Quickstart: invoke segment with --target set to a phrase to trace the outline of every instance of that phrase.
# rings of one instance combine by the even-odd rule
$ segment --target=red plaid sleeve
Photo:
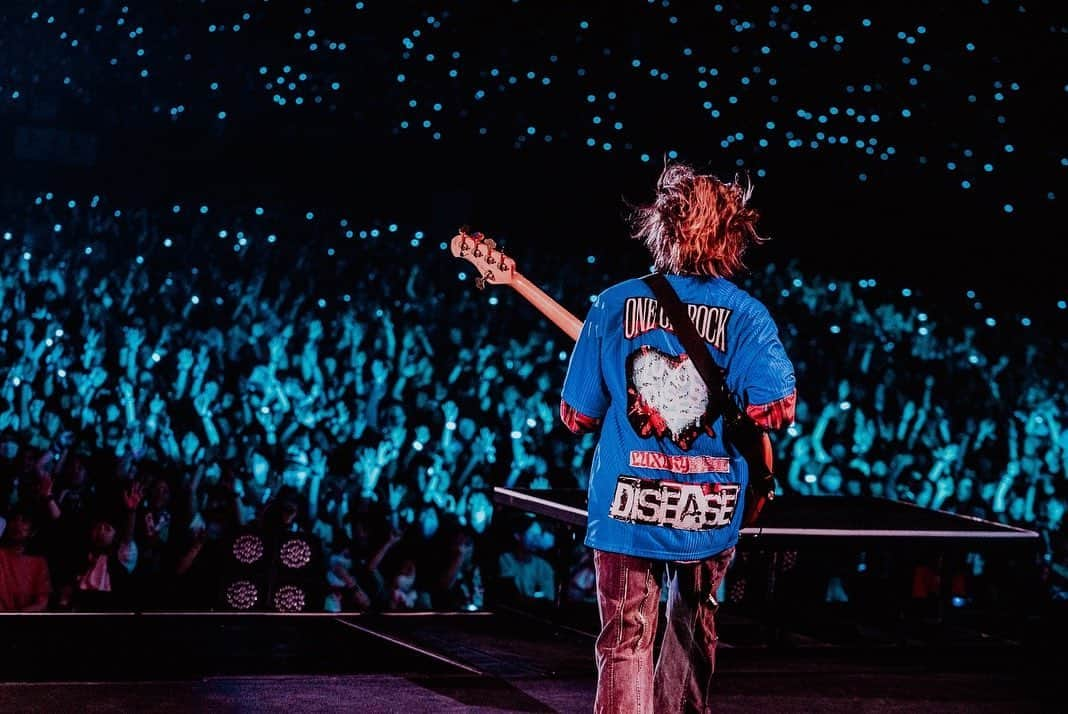
[[[775,401],[766,404],[754,405],[749,405],[746,410],[746,414],[757,424],[766,430],[774,431],[790,425],[794,422],[796,402],[796,390],[787,396]]]
[[[601,419],[590,417],[578,411],[565,401],[561,399],[560,410],[561,419],[566,427],[572,432],[577,434],[596,431],[601,425]]]

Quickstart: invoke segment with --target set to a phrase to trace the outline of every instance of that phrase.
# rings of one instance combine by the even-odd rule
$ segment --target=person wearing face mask
[[[328,560],[327,583],[327,594],[324,609],[328,612],[365,612],[372,609],[373,603],[371,597],[359,584],[352,559],[348,553],[343,552],[332,555]]]
[[[429,596],[416,588],[416,580],[417,570],[416,561],[412,558],[405,558],[400,563],[390,582],[390,598],[388,606],[389,610],[425,610],[430,609]]]
[[[136,566],[138,557],[136,545],[133,540],[133,515],[137,505],[135,501],[126,508],[131,517],[122,519],[120,528],[116,528],[110,519],[99,517],[92,519],[86,546],[82,549],[80,557],[76,557],[69,566],[69,575],[60,595],[60,606],[88,612],[117,610],[127,607],[131,584],[130,576]]]
[[[553,603],[556,599],[556,578],[551,564],[541,555],[553,546],[553,535],[545,531],[537,520],[523,520],[513,530],[513,547],[499,556],[498,563],[499,591],[498,598],[517,601],[521,604],[540,606]]]

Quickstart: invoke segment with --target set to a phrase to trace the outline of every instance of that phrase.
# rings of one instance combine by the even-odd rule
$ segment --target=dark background
[[[1068,295],[1060,272],[1068,149],[1063,130],[1068,114],[1068,11],[1062,3],[981,2],[868,4],[726,3],[601,2],[369,2],[359,11],[352,2],[201,2],[173,0],[140,7],[111,2],[5,3],[0,60],[19,75],[4,82],[0,137],[4,192],[13,197],[51,189],[106,193],[113,201],[165,205],[177,200],[256,201],[373,216],[399,216],[445,240],[463,223],[502,239],[517,261],[549,249],[565,260],[618,258],[618,273],[644,270],[644,255],[626,236],[623,202],[647,200],[667,151],[721,177],[747,171],[757,187],[752,202],[764,214],[763,228],[774,240],[750,258],[753,266],[796,258],[804,271],[845,279],[876,277],[891,285],[953,295],[967,289],[1011,310],[1041,312]],[[280,107],[265,86],[285,62],[310,76]],[[876,155],[824,142],[814,150],[807,143],[820,128],[854,138],[878,137]],[[881,116],[877,125],[831,115],[825,127],[797,115],[798,108],[819,115],[832,105]],[[294,40],[294,28],[347,46],[346,52],[309,51],[309,39]],[[60,28],[83,28],[78,48],[58,36]],[[26,139],[33,129],[53,131],[43,143]],[[801,149],[787,146],[787,130],[806,140]],[[721,141],[736,131],[746,136],[722,149]],[[649,76],[648,67],[671,73],[668,81]],[[717,78],[698,73],[698,66],[717,67]],[[240,31],[207,31],[214,22]],[[704,100],[723,112],[712,120]],[[308,102],[294,106],[304,88]]]

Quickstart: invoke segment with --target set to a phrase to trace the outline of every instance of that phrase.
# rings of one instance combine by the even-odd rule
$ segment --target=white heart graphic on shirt
[[[674,357],[648,347],[634,355],[631,367],[631,383],[645,403],[659,414],[670,431],[670,436],[677,441],[684,431],[695,428],[708,409],[709,403],[707,387],[691,360],[685,355]]]

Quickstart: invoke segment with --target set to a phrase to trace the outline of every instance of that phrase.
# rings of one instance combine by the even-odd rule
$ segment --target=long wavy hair
[[[711,175],[698,174],[689,166],[682,163],[667,163],[658,180],[655,200],[651,204],[632,207],[629,216],[632,237],[642,241],[650,252],[657,272],[729,278],[744,268],[743,255],[749,247],[767,241],[755,229],[760,213],[746,205],[754,189],[747,180],[743,186],[737,177],[733,183],[726,183]]]

